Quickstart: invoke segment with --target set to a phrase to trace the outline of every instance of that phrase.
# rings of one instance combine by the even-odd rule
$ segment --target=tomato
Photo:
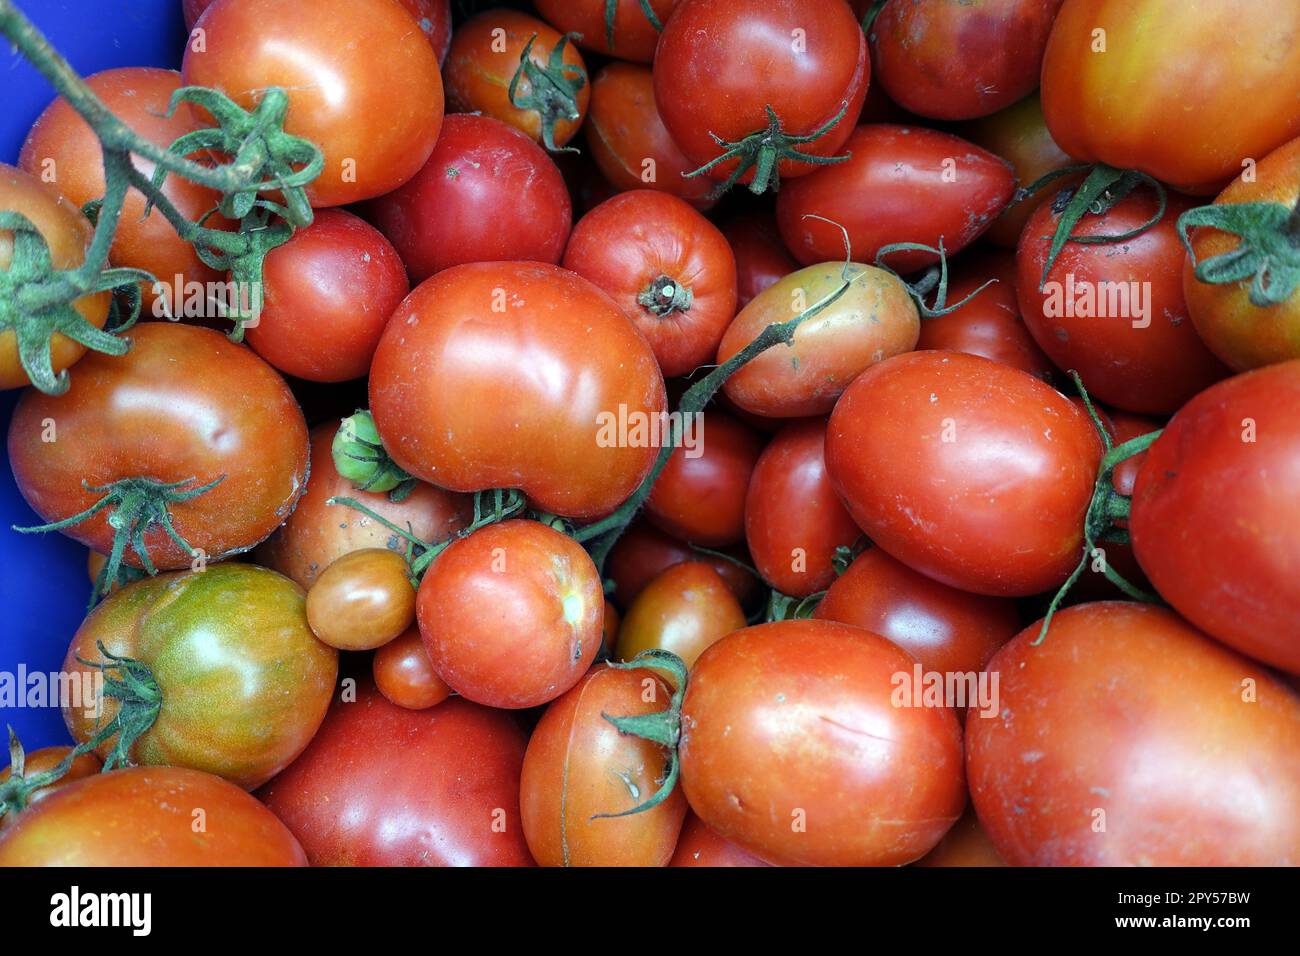
[[[747,560],[741,549],[722,549],[729,557],[719,557],[695,550],[689,545],[661,531],[643,519],[637,519],[627,529],[609,553],[605,570],[606,577],[616,583],[614,595],[621,609],[628,609],[639,593],[666,569],[684,561],[702,561],[709,564],[722,578],[743,607],[752,603],[759,590],[757,579],[738,562]]]
[[[1045,642],[1033,647],[1039,625],[1028,627],[993,658],[988,671],[1000,675],[1001,712],[991,719],[972,712],[967,721],[967,760],[973,803],[999,854],[1012,865],[1286,866],[1300,857],[1300,820],[1294,811],[1300,797],[1300,698],[1263,668],[1211,641],[1167,609],[1124,602],[1104,602],[1070,608],[1056,615]]]
[[[341,205],[387,193],[415,175],[432,152],[443,118],[443,92],[437,57],[424,34],[412,28],[411,14],[391,0],[315,0],[308,16],[298,5],[272,0],[221,0],[206,11],[197,26],[204,31],[204,43],[188,43],[181,72],[185,84],[217,88],[247,110],[256,106],[261,91],[273,86],[286,90],[289,102],[284,130],[314,142],[324,154],[324,172],[306,188],[313,206]],[[365,44],[356,41],[360,24],[364,24]]]
[[[548,707],[527,746],[520,785],[523,829],[534,858],[542,866],[665,866],[672,856],[687,805],[679,789],[652,809],[622,817],[601,817],[634,809],[658,790],[669,757],[661,746],[620,732],[605,716],[637,716],[663,710],[671,694],[666,684],[648,670],[620,670],[601,664],[590,671],[580,683]]]
[[[737,306],[742,308],[761,292],[785,276],[797,270],[799,266],[785,249],[773,216],[768,213],[751,213],[729,219],[721,228],[731,247],[736,260],[738,293]]]
[[[819,167],[801,156],[828,157],[837,153],[851,132],[868,86],[870,63],[865,39],[843,0],[736,0],[726,4],[703,0],[681,0],[661,35],[654,61],[655,100],[668,132],[690,161],[700,167],[725,155],[715,137],[730,144],[770,130],[774,113],[782,135],[790,137],[817,135],[811,142],[786,145],[774,155],[776,179],[804,176]],[[723,182],[742,169],[734,157],[708,169],[707,176]],[[756,152],[745,161],[756,166],[760,177],[753,187],[760,192],[769,186],[767,164]],[[755,167],[738,176],[741,182],[754,182]]]
[[[745,626],[746,618],[741,606],[720,575],[710,565],[697,561],[686,561],[669,567],[648,584],[631,604],[619,632],[615,655],[618,660],[630,662],[639,652],[655,649],[668,651],[678,656],[689,669],[706,648],[728,634]]]
[[[711,361],[720,339],[735,314],[737,289],[735,260],[727,240],[717,228],[680,198],[650,190],[635,190],[617,195],[592,210],[576,225],[564,256],[564,265],[608,293],[646,336],[665,376],[682,376]]]
[[[67,393],[53,397],[30,389],[20,400],[10,424],[8,450],[15,477],[26,500],[43,519],[55,521],[76,515],[103,497],[102,486],[129,478],[202,486],[220,478],[213,488],[191,499],[172,502],[167,508],[177,534],[211,561],[249,549],[268,536],[292,510],[307,480],[308,444],[304,416],[282,378],[252,352],[210,329],[166,323],[144,323],[130,330],[131,349],[121,358],[94,353],[83,359]],[[194,558],[172,539],[159,522],[148,522],[142,538],[155,566],[164,570],[190,566]],[[106,509],[64,529],[69,536],[102,553],[110,553],[114,535]],[[123,560],[141,567],[132,541]],[[57,441],[45,441],[49,419],[55,422]]]
[[[364,377],[388,317],[409,291],[409,283],[396,249],[380,232],[350,213],[339,210],[321,210],[311,225],[296,232],[286,243],[272,250],[265,259],[262,290],[264,307],[257,322],[245,327],[249,346],[281,372],[311,381],[338,382]]]
[[[1141,414],[1167,414],[1228,373],[1198,337],[1189,317],[1181,283],[1185,251],[1178,234],[1177,219],[1191,201],[1172,195],[1165,214],[1154,227],[1118,245],[1066,243],[1043,284],[1043,270],[1059,218],[1053,203],[1040,206],[1025,227],[1017,253],[1017,291],[1024,322],[1043,351],[1061,368],[1078,372],[1092,397],[1124,410]],[[1131,194],[1103,216],[1085,216],[1073,232],[1077,236],[1123,234],[1146,223],[1157,212],[1156,198],[1144,191]]]
[[[421,540],[432,543],[443,540],[466,525],[473,511],[468,498],[418,481],[407,498],[394,503],[387,494],[359,490],[337,472],[330,449],[338,426],[332,421],[319,425],[311,430],[310,477],[306,489],[293,513],[256,552],[256,561],[287,576],[307,590],[325,568],[342,555],[359,549],[381,547],[404,554],[411,543],[379,522],[343,504],[327,504],[334,497],[349,497]]]
[[[776,211],[779,228],[790,253],[805,265],[843,257],[845,227],[855,261],[872,262],[886,244],[909,242],[935,246],[942,240],[949,255],[959,252],[986,231],[1011,201],[1017,181],[1009,162],[951,134],[923,128],[880,124],[857,127],[844,145],[851,159],[791,183],[778,194]],[[937,256],[921,251],[902,251],[889,256],[886,264],[904,274],[938,261]]]
[[[367,205],[368,215],[395,245],[415,282],[452,266],[470,262],[524,260],[559,263],[573,222],[570,197],[559,171],[544,151],[520,131],[488,116],[454,114],[446,118],[432,157],[408,183]],[[506,208],[510,210],[509,228],[503,228],[499,217]]]
[[[142,284],[143,304],[157,315],[180,314],[186,283],[222,281],[222,275],[202,262],[190,242],[184,241],[156,207],[145,217],[146,197],[134,188],[127,193],[109,255],[114,266],[140,268],[152,274],[162,286]],[[67,200],[79,207],[104,198],[106,186],[101,145],[94,131],[62,96],[51,103],[32,126],[20,155],[19,167],[55,186]],[[138,135],[159,146],[169,146],[177,139],[201,126],[184,108],[167,117],[172,94],[182,85],[177,71],[143,67],[127,67],[103,71],[86,78],[86,83],[107,108]],[[194,221],[214,210],[220,197],[216,192],[172,174],[164,183],[162,193],[185,218]],[[147,159],[133,153],[132,163],[145,178],[152,175],[156,166]],[[203,221],[210,228],[232,228],[232,224],[217,215]],[[155,302],[159,290],[166,290],[164,302]]]
[[[133,767],[83,778],[61,788],[21,815],[0,841],[0,866],[154,867],[237,866],[306,866],[303,849],[284,825],[257,800],[217,776],[182,767]]]
[[[948,708],[894,706],[893,675],[912,672],[915,659],[889,641],[862,629],[825,621],[793,620],[738,630],[715,644],[698,660],[688,685],[682,713],[681,781],[691,807],[716,833],[771,863],[803,865],[898,865],[928,853],[960,815],[965,801],[961,730]]]
[[[27,798],[28,807],[74,781],[100,773],[103,763],[95,753],[83,753],[75,757],[64,775],[48,785],[32,791]],[[73,748],[66,746],[55,746],[44,748],[25,754],[23,776],[29,778],[54,769],[66,758]],[[18,819],[18,813],[11,811],[0,818],[0,833]],[[6,766],[0,773],[0,786],[10,779],[14,767]]]
[[[849,288],[825,309],[801,323],[788,346],[778,344],[757,356],[728,378],[723,388],[727,397],[743,410],[762,416],[785,418],[827,414],[850,382],[865,369],[880,360],[912,350],[916,343],[920,324],[917,308],[902,281],[885,270],[856,263],[826,262],[793,272],[755,296],[726,329],[718,349],[717,362],[722,364],[755,340],[769,324],[787,322],[835,292],[848,280]]]
[[[409,710],[390,703],[367,682],[358,685],[355,701],[337,700],[304,754],[257,794],[299,839],[313,866],[532,866],[519,820],[519,778],[527,737],[512,716],[455,698],[425,710]]]
[[[405,558],[396,552],[381,547],[348,552],[325,568],[307,594],[306,611],[309,624],[317,637],[330,646],[345,650],[367,650],[385,645],[413,625],[415,618],[415,591],[410,582],[410,569]]]
[[[434,670],[418,628],[412,626],[396,638],[378,649],[373,658],[373,679],[378,690],[391,702],[405,708],[419,710],[437,705],[450,696],[451,690]]]
[[[979,673],[995,652],[1020,629],[1020,619],[1013,601],[969,593],[937,582],[899,562],[877,547],[871,547],[858,556],[843,574],[833,582],[812,616],[865,628],[888,639],[917,658],[926,671],[948,674]]]
[[[495,707],[526,708],[548,702],[571,688],[589,668],[602,644],[603,588],[592,558],[572,539],[536,521],[512,520],[491,525],[453,543],[437,557],[424,576],[418,594],[418,624],[435,671],[453,690],[472,701]]]
[[[1085,413],[1046,384],[1022,371],[964,353],[930,351],[897,357],[870,368],[849,387],[831,415],[826,444],[826,461],[831,480],[860,527],[878,546],[912,568],[953,588],[997,596],[1026,596],[1061,585],[1081,557],[1083,520],[1091,500],[1103,444]]]
[[[800,598],[826,589],[836,577],[832,561],[837,548],[852,546],[861,533],[835,493],[826,470],[824,456],[826,421],[819,419],[789,423],[768,443],[753,472],[745,502],[745,527],[747,546],[763,579],[777,591]]]
[[[1006,863],[999,854],[981,825],[973,809],[969,809],[931,852],[914,864],[921,867],[1006,867]]]
[[[1218,185],[1240,171],[1246,158],[1258,158],[1300,133],[1300,46],[1292,41],[1300,27],[1300,9],[1290,0],[1219,0],[1191,5],[1180,0],[1066,0],[1047,44],[1042,71],[1042,102],[1050,133],[1066,152],[1078,160],[1140,170],[1186,191],[1217,191]]]
[[[0,211],[18,213],[30,220],[48,246],[53,267],[60,270],[76,269],[83,264],[93,236],[93,228],[76,206],[22,170],[0,163]],[[21,363],[15,331],[7,328],[0,331],[0,389],[18,388],[29,384],[29,378]],[[56,332],[51,338],[51,363],[53,372],[58,374],[80,359],[86,350],[84,346]],[[102,328],[107,318],[111,295],[106,291],[81,297],[74,302],[74,309],[95,328]],[[9,272],[13,253],[13,233],[0,230],[0,268]]]
[[[579,34],[578,42],[583,48],[627,60],[650,64],[654,57],[659,31],[646,14],[642,0],[616,0],[612,5],[606,0],[537,0],[535,5],[540,15],[561,32]],[[678,0],[649,0],[650,8],[661,25],[666,22]],[[612,20],[609,9],[613,5]]]
[[[455,112],[480,112],[513,126],[549,148],[563,147],[576,133],[587,110],[590,92],[584,61],[576,46],[545,22],[521,11],[499,8],[480,13],[456,29],[444,70],[448,107]],[[553,53],[564,41],[560,62],[564,68],[555,70],[573,90],[571,97],[553,97],[556,91],[550,83],[535,85],[527,73],[521,73],[513,103],[509,88],[523,61],[524,51],[532,41],[528,59],[539,68],[546,68]],[[545,102],[530,106],[515,106],[515,102],[527,103],[540,98]]]
[[[672,857],[668,865],[672,867],[761,867],[769,865],[739,846],[725,839],[709,828],[693,812],[688,812]]]
[[[629,63],[615,62],[606,65],[596,75],[592,83],[589,113],[585,122],[586,138],[593,158],[600,171],[616,190],[657,189],[679,197],[702,209],[712,205],[711,195],[714,185],[707,177],[685,177],[696,166],[684,156],[664,126],[654,100],[653,77],[650,69]]]
[[[420,284],[392,316],[376,353],[369,382],[371,411],[388,453],[406,472],[457,492],[509,487],[521,488],[539,508],[565,517],[594,518],[612,511],[635,490],[652,466],[658,449],[639,439],[665,409],[665,390],[652,350],[613,301],[586,280],[552,265],[523,263],[483,263],[453,267]]]
[[[1260,307],[1251,304],[1249,281],[1217,285],[1198,281],[1190,256],[1185,265],[1183,287],[1190,316],[1199,336],[1218,357],[1238,372],[1300,357],[1300,290],[1276,305]],[[1215,206],[1249,203],[1276,203],[1295,208],[1300,198],[1300,137],[1264,157],[1256,166],[1254,180],[1248,183],[1238,176],[1215,200]],[[1192,245],[1197,263],[1240,249],[1240,239],[1209,227],[1195,230]]]
[[[697,545],[714,548],[738,544],[745,536],[744,514],[746,490],[763,446],[762,436],[753,429],[720,411],[709,409],[696,419],[694,443],[684,442],[676,448],[655,483],[645,505],[645,512],[650,522],[672,536]]]
[[[1135,556],[1160,594],[1191,623],[1243,653],[1293,673],[1300,673],[1300,580],[1294,571],[1300,564],[1300,498],[1293,492],[1300,477],[1300,422],[1294,412],[1300,397],[1300,359],[1235,376],[1201,393],[1180,410],[1146,454],[1135,483],[1129,524]]]
[[[1039,347],[1020,317],[1015,258],[1011,253],[1000,251],[964,260],[950,277],[946,302],[951,305],[961,302],[974,293],[974,299],[945,315],[929,317],[922,321],[917,346],[917,350],[952,350],[982,356],[1016,368],[1049,382],[1056,376],[1056,368]],[[991,278],[997,281],[979,291]]]
[[[992,114],[1036,90],[1044,48],[1062,0],[894,0],[886,4],[874,22],[870,34],[873,76],[896,103],[917,115],[946,120],[969,119]]]

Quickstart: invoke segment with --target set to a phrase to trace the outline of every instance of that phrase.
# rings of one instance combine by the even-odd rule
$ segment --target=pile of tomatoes
[[[268,87],[288,91],[286,131],[319,147],[324,170],[306,189],[315,219],[265,257],[257,318],[236,329],[205,305],[227,278],[178,234],[169,214],[225,229],[213,191],[173,174],[163,184],[170,211],[132,191],[112,242],[110,263],[152,273],[124,355],[54,336],[49,356],[63,390],[26,387],[8,429],[8,462],[39,519],[86,546],[102,598],[70,641],[63,671],[96,697],[63,705],[71,746],[15,755],[1,782],[0,864],[761,866],[766,865],[1279,865],[1300,863],[1300,6],[1291,0],[562,0],[452,12],[449,0],[184,0],[190,32],[181,71],[126,67],[88,77],[89,88],[135,133],[163,147],[211,123],[200,106],[168,107],[179,87],[209,86],[250,110]],[[16,167],[0,166],[0,208],[33,222],[58,269],[83,262],[95,231],[82,209],[106,189],[98,133],[61,98],[34,125]],[[0,387],[29,385],[18,335],[0,330]],[[110,292],[76,301],[92,326],[110,323]]]

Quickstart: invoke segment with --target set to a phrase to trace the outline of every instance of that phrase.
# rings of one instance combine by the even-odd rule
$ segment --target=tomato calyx
[[[648,714],[629,716],[613,716],[603,712],[601,716],[621,733],[649,741],[663,747],[667,752],[665,768],[656,792],[640,804],[630,809],[616,813],[602,813],[593,815],[591,819],[615,818],[633,815],[652,809],[670,796],[676,785],[680,770],[677,748],[681,735],[681,711],[688,681],[687,667],[679,656],[659,648],[639,652],[631,661],[607,664],[614,669],[646,669],[662,671],[671,676],[670,686],[675,688],[668,705],[663,711]]]
[[[662,319],[675,312],[682,312],[690,310],[693,300],[693,292],[690,287],[666,275],[660,274],[644,289],[637,296],[638,304]]]
[[[810,619],[827,592],[823,590],[801,598],[788,595],[772,589],[764,613],[764,622],[771,623],[782,621]]]
[[[563,63],[564,49],[571,40],[580,38],[580,34],[570,33],[563,35],[550,52],[547,64],[543,67],[532,60],[530,54],[538,35],[533,33],[520,55],[520,65],[511,79],[508,89],[509,102],[517,109],[536,112],[539,116],[543,144],[549,152],[579,152],[575,147],[557,147],[554,141],[555,125],[561,121],[577,121],[582,116],[577,101],[577,94],[587,83],[586,73],[580,66]],[[531,90],[526,94],[519,94],[518,89],[521,78],[528,78]]]
[[[604,19],[605,26],[606,44],[611,52],[615,50],[615,21],[619,0],[605,0]],[[649,0],[639,0],[639,5],[651,26],[658,32],[662,32],[664,28],[662,23],[657,16]]]
[[[764,107],[769,122],[766,128],[752,133],[736,141],[727,141],[710,131],[709,135],[723,152],[711,161],[683,176],[689,178],[705,174],[722,163],[732,160],[738,161],[736,167],[724,182],[712,192],[711,198],[718,198],[736,184],[745,173],[753,168],[754,176],[748,187],[754,195],[762,195],[769,187],[776,192],[780,186],[779,161],[786,160],[819,165],[830,165],[845,162],[851,157],[848,153],[837,156],[818,156],[800,151],[796,147],[817,140],[834,128],[844,118],[850,101],[844,100],[836,114],[824,125],[811,133],[800,135],[787,134],[779,117],[770,105]]]
[[[389,499],[396,504],[404,501],[416,487],[416,480],[393,461],[384,448],[370,412],[359,408],[352,416],[342,419],[331,446],[332,457],[336,470],[360,491],[377,492],[389,492]]]
[[[1227,285],[1250,280],[1249,301],[1258,308],[1269,308],[1287,301],[1300,289],[1300,199],[1292,209],[1281,203],[1264,202],[1233,204],[1214,204],[1188,210],[1178,219],[1178,233],[1188,251],[1197,281],[1211,285]],[[1198,227],[1213,228],[1239,237],[1241,241],[1234,250],[1198,262],[1191,238],[1191,230]]]
[[[888,244],[880,248],[875,259],[875,266],[889,272],[899,279],[913,300],[922,319],[937,318],[951,313],[961,308],[998,280],[994,278],[985,282],[960,301],[951,305],[947,305],[948,273],[948,263],[942,237],[936,247],[920,243],[906,242]],[[904,251],[913,252],[917,251],[933,253],[939,257],[939,262],[926,270],[918,281],[909,282],[893,269],[886,265],[884,260],[891,254]],[[926,297],[932,292],[936,293],[933,306],[927,303]],[[819,216],[805,216],[804,218],[824,218]]]
[[[205,484],[195,487],[196,478],[192,477],[177,482],[165,483],[142,477],[123,478],[103,485],[93,486],[83,479],[82,486],[87,492],[103,494],[97,502],[81,512],[55,522],[29,527],[13,527],[19,533],[40,533],[63,529],[79,523],[109,508],[108,523],[114,533],[111,551],[97,578],[91,597],[92,606],[97,596],[107,594],[119,573],[128,543],[146,572],[152,576],[158,572],[143,538],[148,531],[158,525],[191,558],[200,554],[183,539],[173,525],[170,509],[172,505],[188,502],[218,485],[226,477],[222,475]]]

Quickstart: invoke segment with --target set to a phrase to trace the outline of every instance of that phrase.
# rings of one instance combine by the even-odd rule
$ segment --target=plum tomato
[[[642,517],[632,522],[609,553],[605,570],[606,577],[615,583],[614,598],[625,612],[640,592],[666,569],[684,561],[702,561],[709,564],[723,579],[743,608],[749,606],[758,595],[759,585],[753,574],[745,568],[749,557],[740,549],[723,549],[716,556],[700,551],[655,527]]]
[[[736,261],[738,294],[737,307],[742,308],[761,292],[785,276],[797,270],[800,266],[789,254],[782,241],[774,217],[770,212],[741,214],[724,222],[721,229],[731,246]]]
[[[402,554],[383,548],[370,548],[350,552],[340,557],[325,568],[307,593],[306,614],[312,630],[321,641],[340,650],[367,650],[383,646],[414,625],[416,594],[410,580],[410,568]]]
[[[645,9],[645,0],[564,0],[536,0],[535,6],[542,17],[560,32],[579,34],[577,42],[585,49],[626,60],[649,64],[653,60],[660,30],[679,0],[649,0],[649,7],[658,23],[652,21]]]
[[[668,865],[672,867],[761,867],[769,865],[744,849],[720,836],[706,825],[692,812],[688,811],[672,857]]]
[[[451,690],[435,672],[417,626],[412,626],[396,638],[376,650],[372,660],[373,679],[377,688],[390,702],[409,709],[417,710],[435,706],[451,695]]]
[[[745,614],[724,580],[711,566],[699,561],[686,561],[666,569],[645,587],[632,603],[620,628],[614,657],[622,661],[630,661],[643,650],[665,650],[677,655],[689,669],[707,647],[728,634],[746,626]]]

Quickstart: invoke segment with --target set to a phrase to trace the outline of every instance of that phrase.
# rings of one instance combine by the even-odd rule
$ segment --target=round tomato
[[[349,552],[331,563],[318,577],[307,594],[306,611],[309,624],[318,638],[330,646],[343,650],[367,650],[385,645],[413,625],[415,618],[415,591],[410,582],[410,566],[400,553],[382,548],[372,548]]]
[[[1142,171],[1187,191],[1212,191],[1241,169],[1245,159],[1258,159],[1300,132],[1300,45],[1293,41],[1300,29],[1300,7],[1291,0],[1219,0],[1193,4],[1180,0],[1066,0],[1056,21],[1045,52],[1042,73],[1042,101],[1047,123],[1056,142],[1075,159]]]
[[[732,218],[722,225],[722,230],[731,246],[736,261],[738,294],[737,305],[741,309],[760,293],[783,277],[797,270],[799,266],[787,251],[782,241],[773,216],[769,213],[751,213]]]
[[[425,709],[439,704],[450,696],[451,690],[434,670],[418,628],[413,626],[395,639],[380,647],[375,653],[372,663],[373,677],[376,687],[390,702],[402,707],[415,710]]]
[[[536,6],[540,15],[559,31],[579,34],[577,42],[586,49],[627,60],[649,63],[653,60],[660,30],[679,0],[649,0],[649,7],[658,23],[653,22],[645,9],[645,0],[550,0],[537,0]]]
[[[672,695],[665,682],[646,669],[625,670],[602,665],[592,669],[581,682],[549,706],[530,739],[524,760],[520,788],[523,829],[533,856],[541,866],[665,866],[671,858],[686,810],[686,801],[678,789],[654,808],[625,816],[603,816],[623,813],[640,805],[659,789],[670,757],[660,745],[620,732],[606,716],[637,716],[662,711]]]
[[[631,604],[619,631],[615,654],[618,660],[629,661],[644,650],[663,650],[676,654],[689,669],[706,648],[728,634],[745,626],[746,618],[741,606],[720,575],[710,565],[697,561],[686,561],[668,568],[648,584]]]
[[[437,57],[424,34],[413,27],[411,14],[392,0],[314,0],[310,10],[275,0],[222,0],[206,10],[198,25],[204,42],[187,44],[182,70],[184,84],[217,88],[245,109],[253,110],[266,87],[282,87],[290,100],[284,130],[313,142],[324,154],[324,170],[306,189],[313,206],[341,205],[387,193],[412,177],[425,163],[437,140],[443,116],[443,92]],[[358,25],[364,25],[365,43],[358,42]]]
[[[633,492],[649,472],[658,451],[647,442],[629,440],[646,434],[667,407],[663,381],[650,347],[610,297],[577,275],[554,266],[528,263],[482,263],[453,267],[420,284],[394,313],[377,350],[369,380],[371,412],[389,455],[408,473],[457,492],[520,487],[540,509],[567,517],[594,518],[612,511]]]
[[[301,846],[281,821],[257,800],[219,777],[182,767],[133,767],[84,778],[61,788],[21,815],[0,841],[0,867],[59,866],[92,867],[305,866],[308,862]]]
[[[608,293],[646,336],[665,376],[682,376],[710,362],[723,333],[735,315],[737,289],[735,260],[727,240],[717,228],[680,198],[649,190],[635,190],[617,195],[593,209],[577,223],[564,255],[564,265]]]
[[[672,867],[761,867],[769,865],[744,849],[720,836],[706,825],[693,813],[688,811],[672,857],[668,865]]]
[[[1027,596],[1061,585],[1081,559],[1084,519],[1092,497],[1103,444],[1085,413],[1045,383],[1019,370],[964,353],[931,351],[897,357],[868,369],[849,387],[831,415],[825,455],[831,480],[860,527],[878,546],[914,569],[954,588],[997,596]]]
[[[453,698],[427,710],[409,710],[389,702],[366,681],[356,688],[356,700],[337,700],[304,754],[256,794],[298,838],[313,866],[532,866],[519,818],[519,780],[527,736],[511,715]]]
[[[769,862],[780,864],[849,866],[902,864],[925,855],[959,817],[965,802],[961,732],[953,713],[945,707],[894,706],[894,675],[912,672],[915,659],[886,639],[859,628],[825,621],[795,620],[747,628],[722,639],[702,655],[692,673],[683,705],[680,752],[682,785],[693,811],[718,834]]]
[[[750,605],[759,592],[758,580],[744,566],[748,559],[741,549],[723,549],[723,557],[697,551],[687,544],[658,529],[643,519],[636,519],[627,529],[609,553],[605,570],[606,577],[615,582],[614,596],[621,608],[628,609],[639,593],[666,569],[684,561],[702,561],[709,564],[723,579],[742,607]]]
[[[1167,609],[1124,602],[1105,602],[1072,607],[1055,615],[1046,641],[1036,647],[1037,623],[1020,633],[990,662],[989,673],[999,675],[1000,712],[990,719],[972,711],[967,720],[967,762],[974,805],[999,854],[1012,865],[1191,866],[1287,865],[1300,860],[1300,748],[1300,698],[1263,668],[1213,642]]]

